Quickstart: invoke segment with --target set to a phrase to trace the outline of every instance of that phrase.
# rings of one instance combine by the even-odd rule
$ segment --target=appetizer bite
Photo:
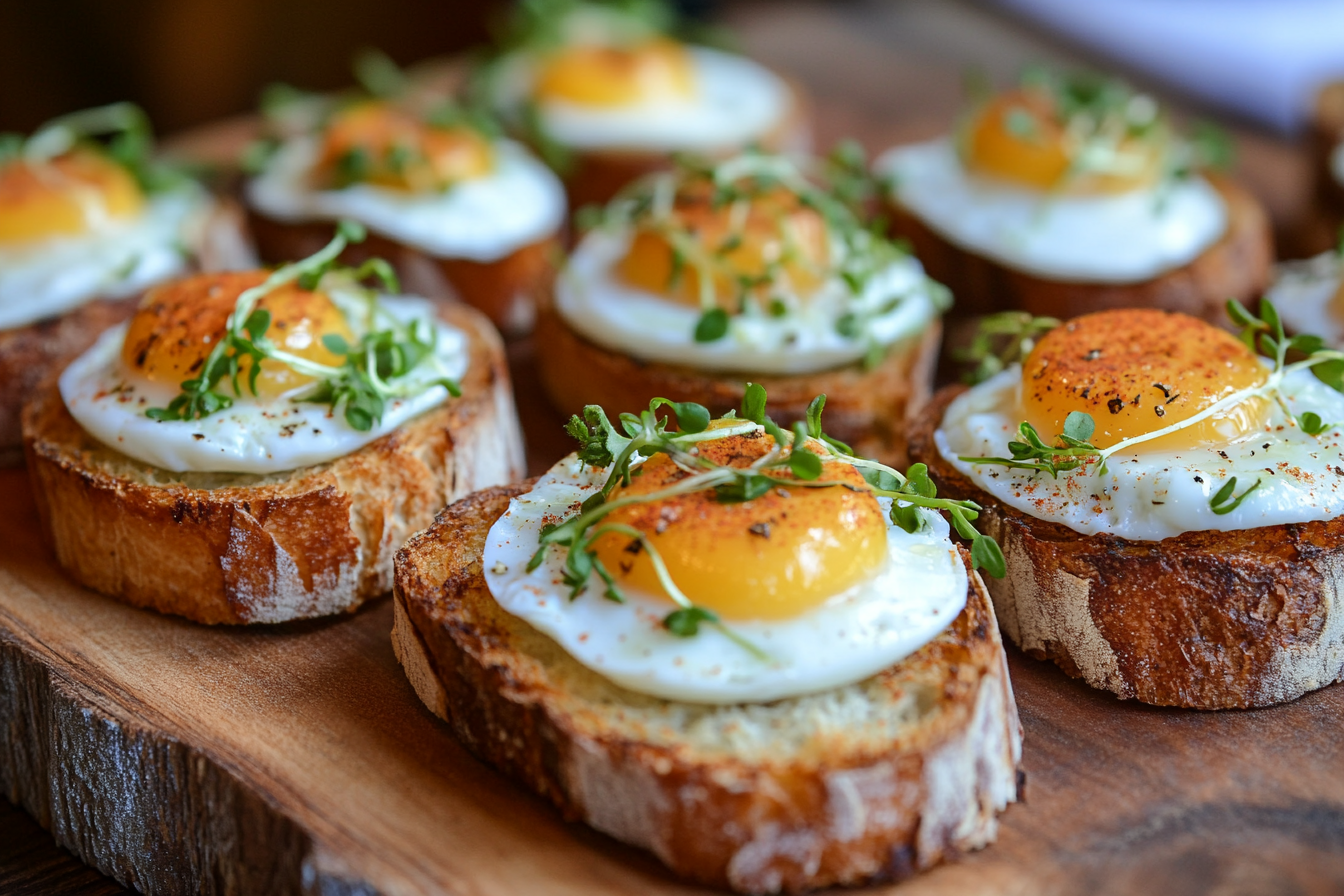
[[[703,406],[657,399],[639,414],[620,414],[619,427],[594,405],[566,426],[580,447],[537,480],[474,494],[453,505],[397,553],[394,645],[419,696],[473,752],[602,832],[653,852],[677,873],[708,885],[761,894],[905,877],[995,838],[997,813],[1015,800],[1021,733],[992,609],[974,566],[1003,572],[997,545],[974,530],[975,505],[939,498],[921,466],[907,474],[845,453],[821,428],[822,395],[807,420],[786,433],[765,415],[765,390],[752,384],[740,413],[714,421]],[[973,544],[969,553],[953,546],[941,509]],[[674,411],[679,431],[671,431],[659,411]]]
[[[536,348],[541,381],[556,407],[567,415],[589,404],[644,407],[655,395],[700,403],[721,414],[740,404],[748,380],[763,384],[774,397],[782,424],[803,420],[812,395],[828,394],[835,434],[858,453],[900,465],[904,462],[906,417],[927,398],[940,332],[939,314],[949,304],[946,290],[926,277],[917,259],[866,225],[845,197],[859,197],[869,182],[855,179],[864,167],[861,158],[841,153],[815,182],[786,157],[750,152],[716,164],[680,159],[674,171],[651,174],[622,192],[579,243],[539,315]]]
[[[131,315],[139,294],[150,285],[196,268],[245,262],[246,251],[235,220],[220,212],[205,191],[184,175],[152,158],[153,142],[145,115],[129,103],[80,111],[51,121],[26,138],[16,134],[0,134],[0,464],[21,458],[20,412],[23,401],[48,374],[88,347],[101,331]]]
[[[1227,312],[1243,329],[1241,338],[1184,314],[1141,309],[1101,312],[1075,319],[1044,334],[1025,357],[970,390],[954,386],[937,394],[911,433],[911,456],[925,463],[942,492],[983,505],[982,529],[1002,543],[1008,574],[989,585],[1005,634],[1020,647],[1101,689],[1149,703],[1205,709],[1262,706],[1287,701],[1340,679],[1344,666],[1344,629],[1335,618],[1344,567],[1343,353],[1325,348],[1317,336],[1286,336],[1272,302],[1264,301],[1258,317],[1232,302]]]
[[[387,61],[383,66],[360,66],[367,86],[358,94],[333,98],[279,94],[288,101],[268,103],[269,137],[250,148],[246,166],[255,174],[244,186],[250,224],[262,258],[272,263],[309,254],[324,244],[333,222],[344,218],[362,223],[372,235],[367,244],[351,251],[345,260],[354,264],[368,257],[386,257],[411,288],[430,297],[458,297],[485,312],[502,331],[515,335],[531,329],[536,291],[552,278],[566,211],[564,191],[556,176],[521,144],[503,137],[492,117],[437,92],[418,90]]]
[[[811,141],[800,95],[789,83],[756,62],[722,50],[685,43],[673,36],[679,25],[671,4],[653,0],[635,3],[582,0],[540,0],[519,5],[498,54],[477,75],[478,88],[500,115],[535,144],[564,176],[573,206],[604,202],[633,179],[652,170],[666,168],[675,152],[725,156],[751,146],[780,151],[806,151]]]
[[[37,393],[24,412],[25,446],[39,512],[61,565],[80,583],[124,602],[206,623],[268,623],[347,612],[390,589],[393,552],[409,534],[427,525],[444,504],[476,488],[512,481],[522,470],[520,441],[501,344],[489,323],[464,305],[438,309],[425,299],[392,295],[398,288],[386,263],[371,262],[356,271],[332,265],[350,240],[362,235],[348,222],[330,244],[309,259],[271,271],[204,274],[171,281],[148,291],[130,321],[113,328]],[[380,278],[382,291],[362,285],[371,274]]]
[[[1248,192],[1209,167],[1230,157],[1229,147],[1206,127],[1190,139],[1179,135],[1153,99],[1109,78],[1031,69],[1017,88],[981,100],[970,110],[955,136],[895,148],[878,161],[878,171],[889,180],[894,232],[909,239],[932,276],[950,287],[962,310],[982,314],[1011,308],[1063,319],[1106,308],[1151,307],[1180,311],[1225,324],[1221,310],[1228,297],[1250,303],[1268,283],[1273,250],[1266,214]]]

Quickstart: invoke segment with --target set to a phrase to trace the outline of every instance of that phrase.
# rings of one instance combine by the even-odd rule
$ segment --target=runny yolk
[[[801,205],[795,195],[781,189],[749,200],[744,210],[731,203],[715,209],[707,194],[679,196],[671,216],[670,229],[683,232],[692,242],[691,251],[681,250],[681,264],[667,236],[655,229],[637,229],[628,252],[616,265],[617,276],[637,288],[695,307],[701,307],[701,267],[710,272],[716,304],[735,313],[744,282],[756,284],[749,291],[765,299],[786,282],[790,294],[805,299],[817,290],[824,278],[830,252],[826,225],[820,213]]]
[[[846,463],[827,462],[821,480],[844,484],[821,488],[799,487],[786,478],[763,496],[741,503],[721,503],[711,490],[621,508],[606,516],[604,523],[623,523],[644,533],[661,556],[675,585],[694,602],[728,619],[780,619],[798,616],[878,572],[887,555],[887,526],[882,511],[858,472]],[[626,535],[608,532],[597,541],[597,556],[620,584],[651,595],[666,596],[648,556]],[[701,455],[719,464],[745,467],[775,444],[768,436],[738,436],[700,443]],[[663,455],[656,455],[637,468],[629,486],[615,489],[613,499],[655,493],[688,475]]]
[[[175,386],[198,375],[211,350],[225,332],[226,323],[241,292],[265,281],[267,271],[203,274],[170,282],[149,290],[132,319],[122,349],[122,361],[129,370],[150,381]],[[333,333],[353,343],[353,337],[344,316],[324,293],[303,290],[292,284],[265,295],[255,307],[269,311],[272,319],[266,334],[280,349],[316,363],[338,366],[342,360],[323,345],[321,337]],[[296,372],[278,360],[263,359],[256,383],[258,398],[269,399],[313,381],[313,377]],[[246,384],[251,358],[243,358],[239,383],[244,395],[252,395]],[[219,383],[222,390],[231,392],[232,386],[227,377]]]
[[[695,82],[691,57],[682,45],[666,39],[659,39],[627,47],[580,45],[562,50],[545,61],[539,74],[535,90],[536,99],[565,101],[588,106],[612,107],[685,100],[693,95]]]
[[[488,139],[466,127],[436,127],[408,112],[381,102],[365,102],[348,107],[335,115],[326,128],[317,169],[318,178],[328,186],[340,187],[359,182],[412,191],[436,190],[488,174],[493,166],[492,149]]]
[[[1252,351],[1232,335],[1205,322],[1183,314],[1152,310],[1129,309],[1094,313],[1074,319],[1043,336],[1024,362],[1022,374],[1023,414],[1047,442],[1062,432],[1067,415],[1074,410],[1092,415],[1096,427],[1090,442],[1100,449],[1186,420],[1233,392],[1264,383],[1268,373]],[[1137,450],[1176,449],[1229,442],[1261,427],[1268,404],[1264,399],[1250,399],[1184,429],[1135,446]]]
[[[1053,101],[1043,91],[1020,89],[999,95],[980,108],[969,123],[963,146],[963,160],[970,171],[1042,190],[1062,189],[1077,194],[1122,192],[1143,187],[1155,181],[1160,173],[1160,154],[1157,145],[1133,139],[1123,141],[1120,148],[1139,162],[1132,173],[1080,173],[1070,176],[1076,145],[1056,115]]]
[[[30,162],[19,157],[0,167],[0,241],[25,241],[85,233],[113,220],[129,218],[140,212],[144,203],[144,196],[132,175],[122,166],[94,152],[75,151],[43,162]]]

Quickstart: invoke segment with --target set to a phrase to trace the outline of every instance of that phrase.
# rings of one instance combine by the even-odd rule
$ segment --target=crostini
[[[671,4],[657,0],[636,4],[582,0],[549,0],[520,4],[496,54],[474,75],[477,89],[499,114],[548,158],[565,179],[573,207],[608,201],[625,185],[643,174],[668,167],[675,152],[722,156],[753,146],[776,151],[801,152],[810,149],[810,132],[803,97],[795,86],[757,63],[739,55],[676,39],[681,25]]]
[[[426,300],[398,295],[386,263],[353,270],[332,266],[356,230],[343,223],[343,232],[319,253],[301,262],[268,271],[196,275],[149,290],[130,321],[108,331],[36,394],[24,414],[25,447],[40,516],[61,565],[80,583],[124,602],[206,623],[272,623],[349,611],[390,589],[393,551],[449,501],[478,488],[515,480],[523,472],[519,432],[499,336],[478,313],[464,306],[436,307]],[[383,278],[380,292],[361,283],[372,273]]]
[[[1147,703],[1204,709],[1256,707],[1287,701],[1340,679],[1344,671],[1344,628],[1337,613],[1344,561],[1343,353],[1325,348],[1317,336],[1286,336],[1271,303],[1262,303],[1260,316],[1229,304],[1246,341],[1193,317],[1149,309],[1101,312],[1068,322],[1043,335],[1023,361],[971,388],[951,387],[937,394],[911,432],[911,457],[926,464],[941,492],[980,505],[982,529],[1002,544],[1008,574],[988,584],[1004,632],[1018,646],[1096,687]]]
[[[1249,304],[1268,284],[1273,253],[1267,214],[1247,191],[1212,168],[1231,152],[1224,142],[1201,130],[1198,140],[1179,135],[1153,99],[1110,78],[1032,68],[1015,89],[981,98],[969,111],[955,135],[893,149],[878,160],[877,169],[888,181],[893,232],[911,241],[931,276],[950,287],[960,310],[976,315],[1012,309],[1063,319],[1109,308],[1148,307],[1176,310],[1224,324],[1223,304],[1229,297]]]
[[[803,419],[811,397],[823,391],[828,397],[833,433],[860,454],[903,465],[905,420],[928,397],[940,331],[939,316],[948,304],[947,291],[926,277],[918,261],[870,227],[832,191],[842,176],[833,166],[830,177],[813,178],[784,156],[751,152],[717,163],[681,159],[673,171],[656,173],[630,186],[609,205],[578,244],[539,312],[535,351],[542,383],[556,408],[568,415],[588,405],[643,406],[656,395],[703,404],[722,414],[740,404],[748,380],[767,387],[784,426]],[[863,167],[851,157],[849,174]]]
[[[150,285],[194,269],[246,265],[250,257],[237,216],[218,206],[197,183],[153,158],[153,143],[144,112],[127,103],[80,111],[51,121],[28,137],[0,134],[0,464],[21,459],[20,407],[40,381],[90,345],[103,330],[131,315],[140,292]]]
[[[333,97],[289,93],[267,104],[268,136],[249,147],[245,165],[253,174],[243,187],[250,227],[263,260],[275,262],[307,255],[324,245],[333,222],[343,218],[364,224],[371,236],[365,244],[348,249],[345,261],[356,264],[371,256],[389,259],[409,288],[427,297],[457,297],[483,311],[506,335],[520,335],[532,328],[536,292],[553,276],[566,214],[565,192],[556,176],[521,144],[503,137],[492,117],[451,98],[441,90],[427,90],[393,69],[381,68],[385,77],[359,92]]]
[[[660,400],[614,425],[600,408],[590,407],[566,427],[580,448],[537,480],[476,493],[451,506],[397,554],[394,646],[416,692],[473,753],[554,802],[566,816],[653,853],[681,876],[713,886],[761,894],[906,877],[994,839],[998,813],[1016,799],[1021,733],[993,613],[974,563],[1002,572],[996,547],[971,529],[972,507],[936,497],[922,470],[898,471],[842,453],[821,429],[820,399],[809,423],[784,433],[765,416],[765,390],[753,385],[740,415],[713,421],[703,406],[672,403],[679,430],[667,427]],[[940,508],[974,541],[970,553],[952,546]]]

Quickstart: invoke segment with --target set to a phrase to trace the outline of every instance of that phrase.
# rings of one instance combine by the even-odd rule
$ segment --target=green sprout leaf
[[[1237,477],[1233,476],[1215,493],[1210,502],[1211,510],[1218,515],[1224,515],[1236,510],[1247,497],[1258,488],[1262,480],[1259,479],[1239,495],[1235,495]]]
[[[693,334],[696,342],[712,342],[723,338],[728,332],[730,320],[726,311],[721,308],[713,308],[703,313],[697,322]]]
[[[692,637],[698,634],[701,623],[718,623],[719,617],[710,610],[696,606],[692,606],[672,611],[663,620],[663,625],[665,629],[674,635],[684,638]]]

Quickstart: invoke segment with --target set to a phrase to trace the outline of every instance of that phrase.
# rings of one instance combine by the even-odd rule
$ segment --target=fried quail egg
[[[382,416],[369,430],[357,430],[327,404],[294,401],[312,390],[317,380],[269,357],[260,362],[255,396],[244,384],[237,395],[225,379],[218,388],[232,398],[232,406],[196,420],[153,420],[146,411],[166,407],[179,392],[180,383],[198,374],[207,356],[225,331],[225,323],[240,293],[265,281],[266,272],[202,275],[173,281],[148,291],[133,319],[104,333],[94,346],[69,365],[58,380],[62,397],[73,418],[99,441],[135,459],[172,472],[194,471],[269,474],[330,461],[355,451],[448,399],[447,388],[433,383],[442,376],[457,380],[466,372],[468,351],[466,335],[436,320],[431,302],[413,297],[378,296],[378,327],[392,321],[417,326],[432,339],[433,363],[416,366],[404,379],[410,395],[388,399]],[[324,344],[323,337],[336,336],[354,345],[365,330],[367,301],[350,287],[308,292],[290,284],[266,295],[257,306],[272,316],[268,336],[284,350],[313,363],[338,367],[342,361]],[[240,379],[246,383],[252,359],[244,359]]]
[[[801,178],[796,168],[781,157],[747,154],[721,163],[711,176],[689,167],[654,175],[632,187],[609,206],[610,219],[584,236],[555,284],[554,308],[570,328],[599,345],[644,360],[729,372],[765,374],[804,374],[851,364],[918,335],[934,321],[946,303],[946,291],[927,277],[916,258],[868,233],[861,223],[837,209],[830,218],[817,210],[817,197],[797,192],[811,187],[777,188],[755,192],[748,185],[732,203],[717,203],[707,177],[729,183],[729,172],[742,168],[746,185],[759,176]],[[723,314],[721,334],[708,338],[698,325],[711,306]]]
[[[735,149],[760,140],[779,127],[793,109],[790,90],[782,79],[754,61],[715,49],[683,46],[662,37],[625,46],[579,44],[543,58],[521,53],[503,62],[496,74],[493,93],[500,108],[514,113],[528,103],[535,106],[539,126],[548,138],[563,146],[583,151],[611,149],[662,152],[680,151],[711,152]]]
[[[486,582],[499,605],[551,637],[579,662],[624,687],[665,699],[716,704],[766,701],[825,690],[864,679],[917,650],[950,624],[966,603],[967,573],[941,516],[923,510],[924,529],[911,535],[888,520],[889,500],[874,497],[852,465],[828,459],[821,480],[841,483],[827,488],[792,487],[788,478],[757,499],[739,503],[720,503],[710,491],[625,506],[606,519],[646,533],[675,584],[697,605],[714,611],[733,634],[759,650],[759,656],[708,624],[692,637],[677,637],[662,625],[676,607],[662,587],[647,552],[619,532],[599,536],[595,554],[612,573],[623,601],[607,599],[598,580],[573,599],[561,578],[566,549],[553,547],[539,566],[528,571],[543,526],[571,516],[606,480],[606,470],[586,466],[573,454],[557,464],[525,494],[517,496],[489,532],[482,561]],[[701,455],[722,464],[747,463],[774,442],[758,430],[699,443]],[[664,454],[636,461],[629,487],[618,487],[612,498],[651,493],[684,475]]]
[[[940,139],[891,150],[877,162],[878,170],[892,178],[895,199],[951,243],[1012,268],[1050,279],[1105,283],[1141,282],[1188,263],[1223,236],[1227,226],[1227,207],[1216,190],[1201,176],[1112,194],[1056,195],[967,171],[952,140]]]
[[[370,230],[439,258],[462,258],[485,263],[497,261],[524,247],[555,235],[562,225],[566,209],[564,190],[556,176],[519,143],[504,139],[488,139],[466,126],[436,126],[388,104],[368,102],[339,111],[321,133],[295,135],[286,140],[246,188],[247,201],[260,212],[282,222],[349,219],[365,224]]]
[[[1096,423],[1090,442],[1100,450],[1185,420],[1231,394],[1264,384],[1270,367],[1233,336],[1193,317],[1149,309],[1094,313],[1074,320],[1044,335],[1025,361],[962,393],[949,406],[934,439],[939,453],[977,486],[1005,504],[1037,518],[1061,523],[1083,534],[1107,533],[1131,540],[1156,541],[1190,531],[1226,531],[1334,518],[1344,514],[1344,397],[1304,369],[1287,375],[1280,390],[1283,405],[1270,398],[1252,397],[1188,427],[1118,451],[1107,459],[1105,473],[1094,462],[1052,478],[1048,472],[969,462],[962,457],[1011,457],[1008,441],[1018,439],[1018,425],[1027,420],[1052,444],[1071,411],[1088,413]],[[1216,513],[1210,501],[1235,476],[1237,496],[1259,483],[1231,512]],[[1294,417],[1311,410],[1330,426],[1317,437],[1303,432]]]
[[[21,155],[0,164],[0,330],[18,327],[67,312],[93,298],[118,298],[134,294],[149,285],[184,272],[189,265],[191,248],[200,242],[210,204],[206,193],[192,183],[147,195],[123,167],[95,150],[77,149],[51,159],[31,160]]]

